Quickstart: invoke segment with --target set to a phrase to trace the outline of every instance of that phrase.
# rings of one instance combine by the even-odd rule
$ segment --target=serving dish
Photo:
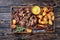
[[[41,33],[50,32],[54,32],[55,28],[55,19],[54,21],[55,17],[54,11],[53,7],[47,6],[39,6],[35,5],[33,6],[12,6],[11,9],[11,28],[12,32],[17,33]]]

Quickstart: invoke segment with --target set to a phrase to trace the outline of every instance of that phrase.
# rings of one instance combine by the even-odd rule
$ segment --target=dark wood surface
[[[30,0],[23,0],[25,1],[19,0],[12,0],[14,1],[10,0],[9,1],[7,0],[3,1],[5,0],[0,0],[0,40],[60,40],[60,0],[48,0],[50,1],[46,0],[32,0],[34,1]],[[55,19],[55,32],[53,33],[47,33],[33,34],[26,34],[22,35],[24,34],[19,34],[19,35],[11,33],[10,24],[10,18],[11,14],[10,16],[11,12],[10,14],[11,10],[10,12],[10,7],[14,5],[19,5],[23,4],[23,2],[25,6],[25,3],[28,5],[31,3],[31,4],[34,3],[32,4],[36,3],[42,6],[53,6],[54,7]],[[5,3],[4,4],[4,2],[5,2]],[[27,4],[27,3],[28,3],[29,4]]]

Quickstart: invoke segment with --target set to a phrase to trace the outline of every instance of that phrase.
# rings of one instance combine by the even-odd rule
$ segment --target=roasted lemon
[[[36,15],[40,13],[40,7],[39,6],[35,6],[33,7],[32,8],[32,13]]]

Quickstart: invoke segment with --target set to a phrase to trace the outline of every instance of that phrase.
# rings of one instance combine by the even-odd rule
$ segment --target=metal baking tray
[[[55,31],[55,22],[54,18],[55,20],[54,8],[50,6],[39,6],[33,5],[35,6],[12,6],[11,9],[11,29],[13,33],[43,33],[50,32],[50,33]],[[44,25],[43,19],[44,21],[44,18],[48,20],[44,22],[46,23]],[[38,10],[39,13],[38,13],[35,11],[33,10]],[[51,15],[48,13],[53,13]],[[39,18],[41,21],[39,23]],[[40,14],[40,18],[39,16]],[[50,20],[49,18],[50,16]],[[47,14],[44,14],[45,13]],[[42,17],[41,18],[41,16],[42,16]]]

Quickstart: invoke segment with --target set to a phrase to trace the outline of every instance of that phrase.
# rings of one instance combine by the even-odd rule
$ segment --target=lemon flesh
[[[34,6],[32,9],[32,13],[36,15],[40,13],[40,7],[38,6]]]

